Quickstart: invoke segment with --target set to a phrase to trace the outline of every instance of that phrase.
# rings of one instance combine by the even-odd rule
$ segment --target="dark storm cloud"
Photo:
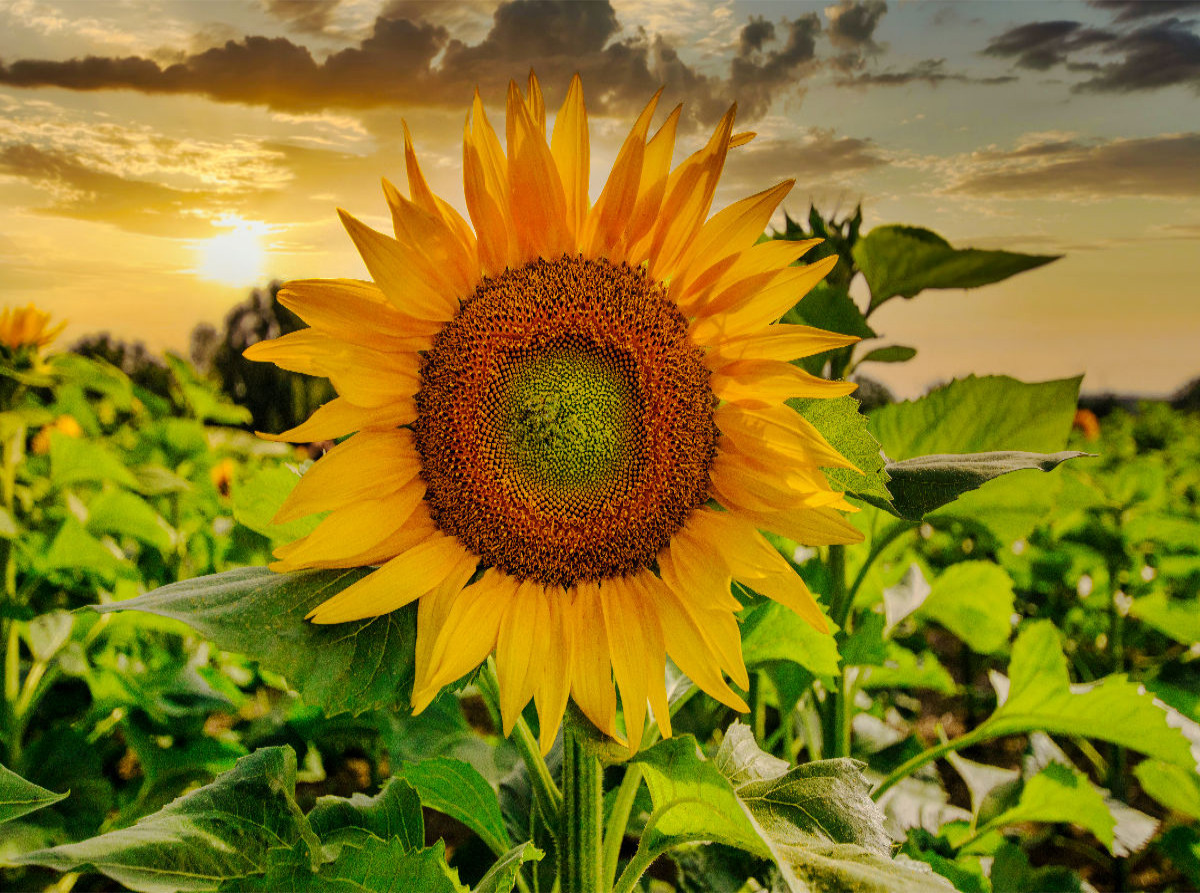
[[[1114,21],[1119,23],[1133,21],[1153,17],[1168,16],[1200,10],[1200,0],[1089,0],[1090,6],[1115,12]]]
[[[1035,22],[1015,27],[991,40],[983,51],[984,55],[1003,58],[1014,58],[1017,66],[1044,72],[1056,65],[1064,63],[1070,53],[1111,42],[1117,37],[1109,32],[1085,27],[1080,22],[1060,20],[1056,21]]]
[[[1117,140],[1094,144],[1060,140],[1024,147],[1008,152],[992,150],[976,153],[957,166],[968,171],[949,191],[956,193],[1017,198],[1044,198],[1056,196],[1087,198],[1103,198],[1128,195],[1173,198],[1192,198],[1200,195],[1200,179],[1195,174],[1200,168],[1200,132],[1159,136],[1145,139]]]
[[[1176,19],[1168,19],[1132,31],[1109,44],[1108,50],[1121,56],[1120,60],[1100,66],[1095,77],[1077,86],[1077,90],[1089,92],[1130,92],[1155,89],[1177,85],[1189,85],[1200,93],[1200,37],[1186,24]]]
[[[590,108],[599,113],[625,113],[639,108],[656,88],[665,83],[668,102],[687,100],[692,118],[709,125],[723,113],[731,96],[739,95],[743,120],[764,113],[776,91],[793,89],[796,78],[813,60],[821,24],[814,13],[778,26],[756,19],[748,23],[727,79],[705,75],[683,61],[674,47],[659,36],[624,32],[609,2],[579,3],[562,0],[512,0],[494,8],[490,30],[476,44],[453,37],[442,11],[419,0],[393,0],[365,39],[318,62],[307,48],[282,37],[249,36],[182,57],[177,63],[162,65],[146,57],[90,57],[65,61],[23,59],[0,65],[0,83],[21,87],[54,86],[77,90],[127,89],[152,94],[196,93],[220,101],[265,105],[282,111],[301,112],[333,107],[361,109],[391,105],[460,106],[476,85],[490,97],[501,95],[511,77],[522,81],[532,66],[547,85],[564,85],[575,71],[584,76]],[[268,10],[305,29],[327,29],[336,3],[311,4],[269,0]],[[454,10],[478,17],[479,5]]]
[[[946,71],[945,66],[945,59],[927,59],[919,62],[908,69],[860,73],[837,78],[834,83],[839,86],[862,87],[889,86],[904,86],[914,83],[925,83],[931,86],[937,86],[946,82],[992,85],[1008,83],[1017,80],[1016,76],[1008,75],[980,78],[958,72]]]

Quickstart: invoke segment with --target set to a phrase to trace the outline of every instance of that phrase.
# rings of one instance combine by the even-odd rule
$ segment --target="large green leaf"
[[[110,581],[123,570],[130,570],[115,544],[102,542],[87,531],[73,515],[69,515],[61,526],[44,554],[37,557],[36,562],[44,571],[65,570],[77,570],[90,572]]]
[[[60,801],[69,794],[49,791],[24,779],[0,764],[0,824]]]
[[[790,769],[771,760],[758,748],[749,727],[735,722],[728,730],[716,757],[716,765],[724,772],[731,772],[730,779],[745,779],[735,784],[736,794],[774,843],[791,845],[852,843],[884,856],[890,851],[890,842],[883,829],[883,812],[869,797],[869,785],[863,777],[864,764],[848,758],[822,760],[799,765]]]
[[[918,400],[887,405],[870,413],[870,427],[892,464],[928,455],[985,453],[998,451],[1042,453],[1056,453],[1065,449],[1075,410],[1080,379],[1076,378],[1030,384],[1004,376],[968,377],[936,389]],[[965,492],[938,513],[982,521],[1007,542],[1022,538],[1054,508],[1059,476],[1041,478],[1026,470],[1007,475],[1012,467],[991,469],[1004,475],[976,492]],[[889,464],[890,491],[897,496],[906,474],[927,473],[917,462],[915,467],[898,473]],[[961,469],[975,480],[979,487],[978,469]],[[923,507],[918,499],[910,516]],[[975,460],[959,457],[970,465]]]
[[[241,652],[284,675],[309,703],[322,707],[328,714],[400,707],[407,704],[413,680],[416,615],[415,604],[383,616],[341,624],[315,625],[303,619],[308,611],[366,575],[365,569],[312,571],[278,575],[264,568],[246,568],[171,584],[133,599],[93,607],[98,611],[138,610],[183,621],[225,650]]]
[[[347,798],[327,796],[319,798],[307,818],[315,834],[326,844],[362,831],[385,841],[397,838],[405,849],[420,849],[424,844],[424,827],[420,798],[416,790],[405,780],[392,777],[380,792],[372,798],[358,792]]]
[[[1051,763],[1025,783],[1017,803],[989,821],[983,828],[997,829],[1024,822],[1071,823],[1091,831],[1111,852],[1113,848],[1115,822],[1100,791],[1093,786],[1087,776],[1058,763]]]
[[[440,840],[427,849],[408,850],[397,837],[386,841],[363,833],[358,841],[344,844],[336,859],[322,868],[319,876],[309,888],[313,893],[342,889],[362,893],[466,893],[466,889],[458,880],[456,871],[448,867],[445,857],[445,842]]]
[[[182,890],[213,890],[221,883],[261,873],[271,846],[293,847],[305,838],[311,847],[318,844],[294,799],[296,763],[294,751],[287,747],[264,748],[238,761],[235,768],[212,783],[188,794],[131,827],[110,832],[91,839],[25,854],[15,860],[20,863],[46,866],[61,871],[98,871],[134,890],[155,893]]]
[[[424,805],[457,819],[477,833],[482,841],[497,855],[503,855],[512,845],[505,827],[496,793],[480,773],[469,764],[460,760],[439,757],[403,766],[396,775],[416,789]]]
[[[918,615],[935,621],[951,631],[977,653],[984,654],[1002,653],[1006,650],[1011,633],[1014,610],[1014,595],[1012,578],[999,565],[983,561],[967,561],[950,566],[934,579],[928,596],[917,611]]]
[[[906,520],[918,520],[988,482],[1016,471],[1032,470],[1051,471],[1064,461],[1089,455],[1079,451],[1064,451],[1048,454],[1019,451],[994,451],[968,454],[934,454],[885,464],[884,470],[889,478],[888,488],[892,498],[892,506],[872,498],[874,494],[862,495],[875,505],[890,510]]]
[[[871,328],[854,300],[845,289],[823,281],[816,284],[811,291],[784,316],[782,321],[791,324],[808,324],[830,331],[866,339],[875,338],[876,334]]]
[[[1015,274],[1047,264],[1060,256],[1050,255],[1031,255],[995,250],[955,249],[941,237],[927,229],[897,225],[875,227],[852,248],[855,262],[866,278],[872,294],[871,310],[896,296],[911,298],[924,289],[970,289],[1001,281]]]
[[[1200,602],[1194,597],[1183,599],[1172,598],[1166,591],[1160,590],[1146,596],[1135,599],[1130,608],[1130,614],[1178,642],[1189,646],[1200,640]]]
[[[690,841],[717,841],[774,861],[784,888],[795,893],[850,891],[858,893],[913,893],[953,889],[925,867],[890,859],[879,823],[879,813],[866,796],[866,787],[855,760],[835,760],[798,767],[773,778],[765,776],[781,767],[778,762],[762,756],[744,728],[732,728],[719,761],[705,761],[691,735],[662,741],[634,758],[641,766],[658,820],[641,845],[657,853]],[[871,842],[871,850],[857,843],[840,842],[843,837]],[[744,781],[736,788],[723,771]]]
[[[1058,632],[1049,620],[1024,624],[1013,646],[1007,696],[1002,704],[972,735],[981,739],[1040,730],[1060,734],[1110,741],[1175,765],[1194,770],[1195,764],[1187,740],[1179,730],[1168,725],[1168,715],[1145,690],[1120,674],[1109,676],[1096,683],[1075,689],[1071,686]]]
[[[866,416],[859,411],[859,402],[849,395],[833,399],[799,398],[789,400],[788,404],[813,425],[858,470],[840,468],[823,470],[831,485],[851,495],[881,503],[890,502],[891,496],[887,487],[888,477],[879,443],[871,434]]]

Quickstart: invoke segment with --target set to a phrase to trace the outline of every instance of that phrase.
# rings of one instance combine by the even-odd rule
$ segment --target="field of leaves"
[[[1030,383],[993,375],[953,381],[912,402],[881,404],[864,413],[852,398],[795,406],[861,469],[828,475],[856,499],[863,545],[814,549],[772,539],[821,598],[837,635],[822,636],[781,606],[740,588],[742,647],[751,682],[744,717],[701,694],[671,667],[674,738],[658,741],[653,727],[636,759],[606,766],[604,877],[617,890],[1184,890],[1200,888],[1200,564],[1200,417],[1151,402],[1096,418],[1076,415],[1079,380]],[[30,367],[3,369],[0,642],[5,661],[0,716],[0,887],[7,890],[551,890],[556,880],[560,747],[541,762],[532,710],[510,741],[497,734],[494,677],[487,669],[446,689],[420,717],[409,716],[415,609],[345,628],[311,626],[303,613],[363,572],[329,571],[282,579],[262,569],[274,547],[312,529],[311,519],[273,526],[273,512],[318,451],[265,442],[246,430],[252,416],[181,358],[169,357],[157,391],[98,359],[62,352]],[[846,262],[788,318],[861,336],[866,344],[819,358],[813,369],[839,377],[912,357],[911,348],[873,345],[870,315],[881,303],[932,288],[975,288],[1049,260],[953,249],[927,230],[884,226],[859,239],[858,221],[813,218],[782,236],[822,235]],[[857,272],[871,289],[866,312],[848,297]]]

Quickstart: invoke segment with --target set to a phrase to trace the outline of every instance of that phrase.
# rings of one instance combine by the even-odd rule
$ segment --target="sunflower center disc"
[[[485,281],[439,334],[422,362],[415,431],[431,513],[440,529],[458,538],[485,562],[520,578],[561,585],[625,574],[650,565],[693,510],[705,501],[717,430],[712,417],[714,402],[702,356],[686,337],[687,322],[661,288],[638,271],[601,260],[564,257],[555,261],[540,260]]]

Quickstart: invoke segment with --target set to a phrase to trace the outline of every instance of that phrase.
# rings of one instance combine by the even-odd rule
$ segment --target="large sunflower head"
[[[846,543],[861,538],[838,512],[852,509],[827,483],[821,468],[849,465],[785,400],[846,395],[854,386],[813,377],[789,361],[850,343],[853,338],[775,321],[827,273],[835,258],[803,267],[793,264],[814,242],[757,241],[791,184],[784,182],[708,216],[726,155],[752,135],[734,133],[732,108],[703,147],[672,169],[679,107],[650,135],[657,94],[635,122],[595,203],[589,201],[589,137],[582,87],[576,76],[547,138],[544,96],[532,75],[527,92],[509,86],[505,152],[476,95],[462,138],[465,199],[472,226],[429,188],[406,130],[407,198],[385,181],[395,238],[339,212],[373,279],[291,281],[278,296],[311,327],[252,347],[246,356],[331,380],[339,395],[279,440],[306,441],[348,437],[310,468],[280,510],[277,521],[328,511],[313,533],[277,550],[276,571],[375,565],[377,570],[312,610],[314,623],[339,623],[387,613],[418,599],[416,709],[495,653],[505,734],[532,698],[539,712],[542,748],[550,748],[569,697],[602,731],[617,738],[617,689],[630,749],[640,745],[648,703],[663,734],[671,734],[664,681],[666,656],[711,696],[741,711],[747,707],[725,678],[746,689],[732,579],[783,603],[821,630],[826,622],[806,586],[758,530],[769,530],[806,544]]]

